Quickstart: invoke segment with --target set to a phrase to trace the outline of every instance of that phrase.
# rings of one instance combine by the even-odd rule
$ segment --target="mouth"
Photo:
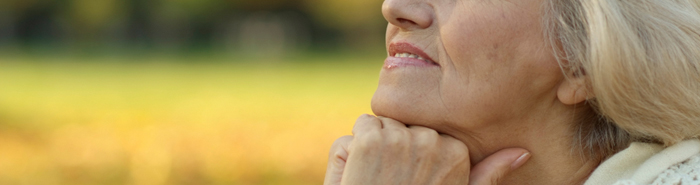
[[[389,68],[409,65],[414,66],[439,66],[439,64],[429,56],[425,52],[419,48],[409,43],[403,42],[399,42],[397,43],[391,43],[388,49],[389,53],[389,57],[385,63],[385,67]]]

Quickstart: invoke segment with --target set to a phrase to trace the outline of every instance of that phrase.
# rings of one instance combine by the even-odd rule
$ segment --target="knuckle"
[[[437,134],[435,134],[428,132],[417,132],[419,133],[415,133],[414,140],[417,150],[431,150],[435,148],[437,146],[438,140]]]
[[[395,133],[394,133],[387,135],[386,140],[384,142],[385,145],[390,146],[396,146],[401,143],[400,142],[401,140],[399,135]]]
[[[496,172],[497,174],[491,176],[490,179],[491,184],[499,184],[504,175],[503,172],[498,171]]]
[[[393,146],[400,146],[404,145],[409,141],[410,141],[411,134],[408,130],[404,129],[392,129],[387,131],[387,137],[385,143],[386,145]]]
[[[375,118],[375,117],[368,114],[364,114],[360,115],[357,119],[357,120],[368,119]]]
[[[439,135],[437,132],[437,131],[430,129],[422,129],[418,130],[415,130],[414,135],[419,139],[428,141],[437,142],[438,138],[439,140]]]
[[[373,149],[378,147],[382,145],[380,144],[383,143],[384,137],[378,132],[380,131],[371,131],[367,133],[360,136],[356,137],[354,142],[353,143],[353,149],[357,149],[361,150],[366,149]]]
[[[330,154],[329,158],[334,160],[330,160],[328,161],[332,161],[333,165],[338,166],[342,165],[344,161],[346,161],[348,157],[349,154],[343,150],[339,150],[334,152],[332,151]],[[339,159],[341,160],[338,160]]]
[[[445,152],[448,158],[455,161],[460,161],[469,160],[468,156],[469,154],[468,149],[465,144],[459,141],[455,140],[448,140],[444,149],[446,150]]]
[[[352,142],[353,138],[352,136],[346,136],[348,135],[344,136],[343,136],[335,140],[331,146],[331,148],[329,152],[329,155],[335,155],[341,152],[343,152],[345,151],[344,146],[347,146]]]
[[[332,145],[332,147],[338,147],[347,142],[348,142],[352,141],[353,137],[348,135],[344,135],[346,136],[341,136],[340,138],[336,139]]]
[[[347,135],[339,138],[334,141],[331,147],[331,149],[335,149],[340,148],[345,144],[351,142],[353,138],[352,136],[347,136]]]
[[[368,114],[364,114],[359,117],[358,117],[356,121],[359,122],[366,122],[377,121],[380,119],[376,117]]]
[[[439,133],[435,130],[431,129],[425,129],[423,130],[421,131],[426,133],[434,137],[439,137]]]
[[[338,167],[344,167],[344,166],[346,162],[344,162],[348,159],[344,159],[339,156],[333,156],[335,157],[334,159],[336,160],[330,160],[333,166]],[[338,160],[341,159],[343,160]]]
[[[358,117],[352,130],[353,135],[360,135],[364,134],[369,131],[372,130],[378,129],[379,125],[375,125],[379,123],[379,122],[377,118],[373,116],[366,114],[365,114]]]
[[[443,139],[448,146],[450,146],[451,149],[456,150],[463,151],[467,150],[467,147],[463,142],[453,138],[446,138],[444,139]]]
[[[410,134],[407,130],[403,129],[387,129],[383,132],[383,141],[380,146],[379,150],[383,150],[385,154],[390,155],[396,155],[407,152],[410,148],[411,143]]]
[[[329,156],[334,157],[338,157],[342,156],[343,152],[342,150],[332,150],[329,152]]]
[[[461,163],[468,162],[469,158],[467,153],[463,152],[459,152],[457,153],[451,153],[451,156],[452,160],[458,162],[456,163]]]

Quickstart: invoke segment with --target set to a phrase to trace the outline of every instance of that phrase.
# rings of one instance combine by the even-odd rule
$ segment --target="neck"
[[[501,184],[582,184],[599,164],[601,160],[589,159],[580,151],[572,148],[573,138],[572,117],[564,116],[557,119],[550,117],[546,119],[520,119],[516,122],[492,125],[486,128],[482,128],[477,132],[470,132],[469,134],[453,135],[465,143],[470,150],[470,156],[472,164],[477,164],[486,157],[502,149],[515,147],[527,149],[531,153],[531,157],[524,165],[508,174]]]

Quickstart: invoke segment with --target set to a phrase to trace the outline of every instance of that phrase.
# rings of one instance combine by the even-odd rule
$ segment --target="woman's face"
[[[563,78],[561,71],[543,34],[541,11],[542,0],[385,0],[382,9],[383,15],[389,23],[386,34],[386,44],[389,55],[380,74],[379,85],[372,101],[372,108],[375,114],[393,118],[408,124],[426,126],[449,134],[455,130],[475,131],[482,127],[503,124],[516,124],[525,119],[534,119],[535,111],[545,110],[556,101],[556,88]]]

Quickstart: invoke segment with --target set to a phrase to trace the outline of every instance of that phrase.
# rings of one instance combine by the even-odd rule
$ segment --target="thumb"
[[[343,136],[336,140],[333,144],[329,153],[329,157],[328,162],[326,173],[324,181],[324,185],[340,185],[345,165],[349,154],[348,150],[349,146],[353,139],[353,136]]]
[[[527,150],[520,148],[507,148],[499,151],[489,156],[473,167],[470,173],[470,185],[497,185],[506,175],[506,174],[520,167],[530,158],[530,154]]]

